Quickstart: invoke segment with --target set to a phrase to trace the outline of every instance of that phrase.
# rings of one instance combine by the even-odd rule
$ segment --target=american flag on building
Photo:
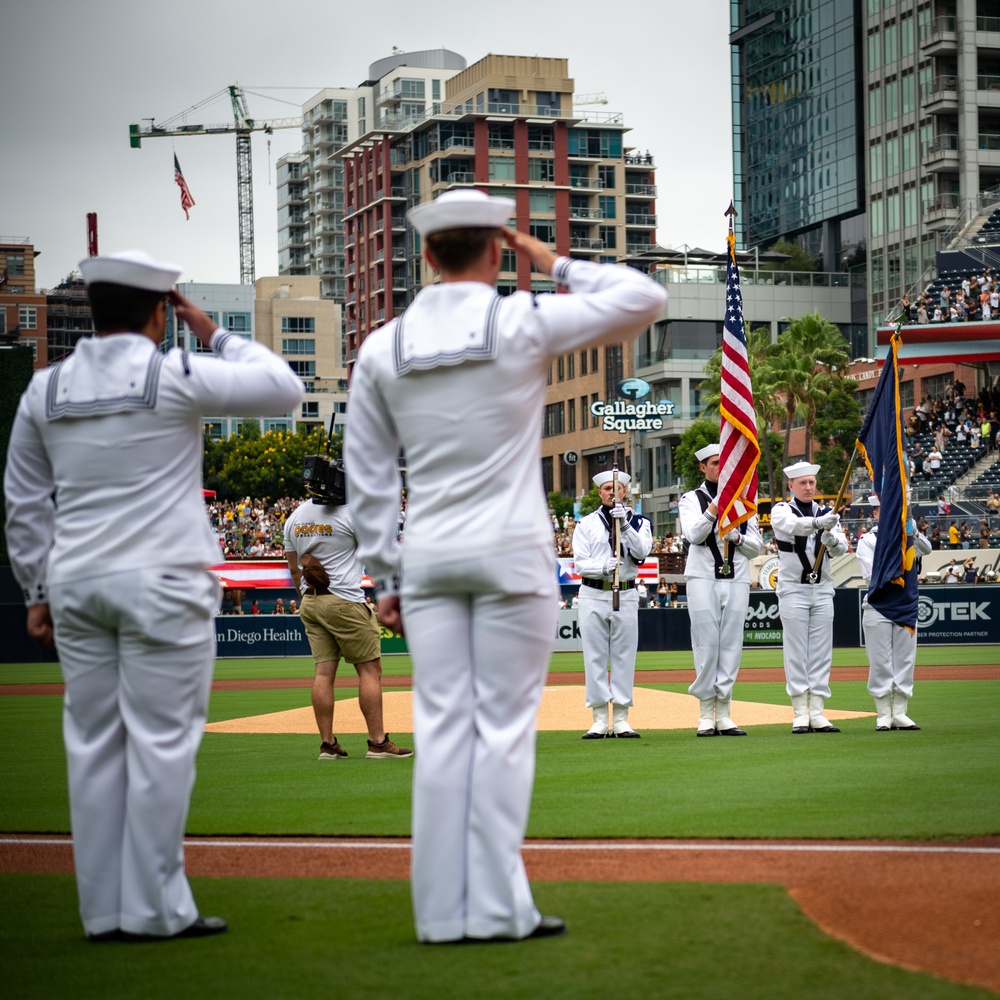
[[[185,213],[186,219],[189,219],[189,209],[195,205],[195,203],[181,170],[178,159],[175,153],[174,158],[174,169],[175,173],[174,177],[175,181],[181,190],[181,206]]]
[[[757,467],[760,457],[755,410],[751,386],[739,275],[735,254],[735,235],[731,228],[727,239],[728,249],[726,300],[723,341],[720,406],[721,417],[719,486],[718,491],[718,532],[721,537],[750,518],[756,511],[757,489]]]

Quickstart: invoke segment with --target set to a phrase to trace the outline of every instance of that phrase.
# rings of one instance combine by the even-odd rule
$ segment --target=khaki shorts
[[[314,659],[317,663],[338,660],[342,657],[352,664],[369,662],[380,658],[380,631],[374,614],[365,603],[347,601],[335,595],[306,596],[302,598],[300,613]]]

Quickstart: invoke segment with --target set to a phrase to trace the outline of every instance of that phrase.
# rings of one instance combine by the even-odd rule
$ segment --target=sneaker
[[[348,753],[339,743],[335,736],[333,743],[322,742],[318,760],[334,760],[348,757]]]
[[[368,739],[368,749],[366,757],[372,759],[406,758],[413,755],[412,749],[397,746],[386,733],[385,741],[379,744],[374,743]]]

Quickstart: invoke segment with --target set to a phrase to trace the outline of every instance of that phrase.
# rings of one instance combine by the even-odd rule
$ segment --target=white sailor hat
[[[407,218],[421,236],[425,237],[440,231],[463,228],[499,228],[506,225],[515,207],[515,201],[509,198],[491,197],[476,189],[460,189],[446,192],[433,201],[415,206],[407,212]]]
[[[783,468],[783,472],[789,480],[807,476],[814,476],[820,471],[821,465],[811,463],[804,461],[800,461]]]
[[[594,484],[599,487],[612,481],[614,475],[613,471],[603,471],[593,477]],[[618,474],[619,485],[627,485],[630,481],[630,477],[626,472],[619,471]]]
[[[107,255],[90,257],[79,262],[79,268],[86,286],[101,282],[105,282],[149,291],[166,293],[172,289],[183,270],[180,266],[170,263],[156,261],[149,254],[139,250],[129,250]]]
[[[705,446],[695,452],[695,456],[700,462],[705,462],[711,457],[720,455],[721,451],[721,446],[717,443],[713,443]]]
[[[868,500],[869,504],[873,507],[880,507],[880,502],[879,497],[874,493],[868,496]]]

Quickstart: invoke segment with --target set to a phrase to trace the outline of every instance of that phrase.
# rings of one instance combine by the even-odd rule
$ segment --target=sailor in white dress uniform
[[[413,804],[412,890],[417,936],[426,943],[488,938],[520,938],[561,932],[563,921],[539,916],[520,855],[533,785],[536,715],[555,638],[557,615],[557,575],[538,455],[547,374],[552,358],[593,345],[631,340],[660,314],[667,297],[660,286],[630,268],[556,257],[538,240],[504,228],[515,202],[488,198],[479,191],[455,191],[410,210],[409,218],[424,239],[426,259],[441,273],[442,283],[422,289],[403,315],[370,335],[362,345],[353,374],[345,446],[349,496],[363,559],[378,588],[379,619],[392,628],[403,624],[414,666],[414,735],[416,746]],[[504,243],[573,294],[498,296],[495,289]],[[408,518],[401,545],[396,542],[401,482],[397,464],[400,447],[406,453]]]
[[[762,543],[756,514],[720,540],[717,531],[717,504],[720,445],[710,443],[695,453],[705,480],[697,489],[683,494],[679,503],[680,526],[687,548],[685,575],[693,654],[696,676],[687,691],[699,700],[698,736],[747,735],[730,717],[732,692],[739,670],[750,587],[750,560],[761,553]]]
[[[255,415],[289,413],[303,397],[303,384],[286,363],[263,346],[230,334],[172,289],[181,270],[136,250],[80,261],[99,335],[81,340],[66,361],[36,373],[20,401],[12,432],[5,476],[8,545],[14,574],[24,589],[30,634],[44,643],[55,642],[65,683],[64,724],[75,866],[83,925],[91,939],[106,940],[124,935],[193,936],[226,930],[221,918],[200,918],[185,874],[182,843],[214,664],[219,582],[206,569],[221,558],[202,500],[203,414]],[[167,323],[166,299],[201,344],[211,347],[214,357],[189,356],[187,350],[158,351]]]
[[[578,616],[583,649],[587,706],[592,709],[593,724],[583,739],[612,737],[635,738],[639,736],[628,721],[629,708],[633,703],[635,665],[638,642],[638,594],[634,588],[639,564],[648,556],[652,546],[651,526],[648,520],[624,505],[625,490],[631,476],[618,472],[619,494],[613,497],[613,471],[603,471],[592,478],[602,497],[602,506],[581,519],[573,534],[574,568],[581,576]],[[619,577],[619,609],[614,611],[612,587],[616,560],[612,539],[613,521],[618,521],[620,542]],[[609,701],[612,706],[612,717],[609,721]]]
[[[863,605],[863,622],[866,651],[870,666],[867,688],[876,705],[876,731],[921,729],[907,714],[908,701],[912,697],[917,647],[917,633],[887,618],[869,604],[866,596]],[[878,529],[878,523],[859,539],[856,555],[866,584],[871,580]],[[930,542],[911,520],[906,526],[917,556],[927,555],[933,550]],[[877,523],[880,510],[880,501],[875,493],[868,497]]]
[[[831,557],[847,552],[849,546],[837,513],[814,500],[819,465],[801,461],[783,469],[793,498],[776,504],[772,507],[771,524],[779,551],[777,593],[783,630],[783,659],[787,690],[794,712],[792,733],[833,733],[841,731],[822,715],[826,700],[831,696],[830,681],[833,648],[834,582],[830,567]],[[819,570],[815,568],[820,546],[824,550]]]

